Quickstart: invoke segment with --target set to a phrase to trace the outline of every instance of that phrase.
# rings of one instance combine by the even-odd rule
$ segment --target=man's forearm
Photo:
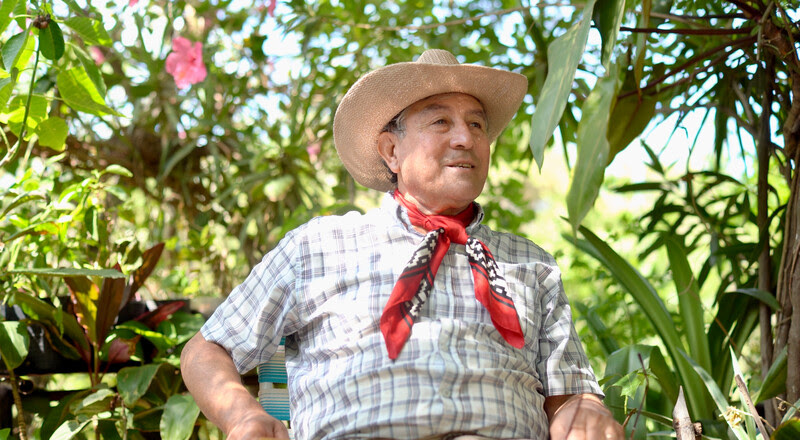
[[[186,385],[199,407],[210,421],[227,433],[249,414],[265,412],[242,383],[241,378],[230,356],[225,349],[215,343],[206,341],[199,332],[185,346],[181,356],[181,372]]]

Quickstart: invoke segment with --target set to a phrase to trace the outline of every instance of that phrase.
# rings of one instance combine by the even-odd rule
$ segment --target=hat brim
[[[395,188],[390,179],[391,175],[377,149],[377,138],[382,128],[396,115],[411,104],[430,96],[447,93],[463,93],[473,96],[483,105],[487,118],[489,141],[493,142],[515,114],[527,91],[527,78],[520,74],[484,66],[465,64],[432,64],[413,62],[405,62],[389,65],[364,75],[353,85],[339,104],[334,120],[334,143],[341,160],[354,179],[363,186],[381,191],[387,191]]]

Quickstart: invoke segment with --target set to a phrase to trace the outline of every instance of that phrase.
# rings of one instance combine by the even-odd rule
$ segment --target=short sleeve
[[[287,234],[272,251],[265,255],[261,262],[254,267],[243,283],[234,288],[226,300],[219,306],[201,329],[202,336],[208,341],[216,343],[226,349],[231,356],[238,371],[242,374],[254,368],[260,363],[266,361],[274,354],[287,327],[292,327],[296,320],[294,289],[299,259],[299,247],[298,242],[302,229],[297,229]]]
[[[539,340],[539,354],[537,368],[541,375],[545,396],[572,394],[591,393],[603,395],[573,325],[570,305],[564,292],[559,269],[554,266],[546,266],[538,276],[539,286],[542,290],[541,297],[542,322]]]

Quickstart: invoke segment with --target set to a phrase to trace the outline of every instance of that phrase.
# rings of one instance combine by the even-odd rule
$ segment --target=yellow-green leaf
[[[574,76],[584,52],[589,33],[595,0],[589,0],[585,6],[582,19],[565,33],[550,44],[547,51],[549,64],[547,76],[538,102],[532,117],[530,147],[540,171],[543,164],[544,154],[544,148],[552,136],[554,130],[562,116],[571,90]]]
[[[120,114],[107,106],[102,95],[101,96],[94,84],[89,77],[83,67],[76,67],[59,73],[56,81],[62,98],[66,104],[75,110],[100,116],[111,114],[112,115],[121,116]]]
[[[68,127],[66,121],[59,117],[50,117],[39,123],[36,130],[39,140],[39,144],[59,152],[64,151],[65,143],[68,133]]]
[[[86,44],[109,46],[112,44],[112,40],[108,34],[100,21],[85,17],[73,16],[64,21],[65,24],[79,34]]]
[[[7,368],[12,369],[16,368],[21,365],[28,353],[29,339],[26,325],[20,321],[4,321],[0,323],[0,354]]]

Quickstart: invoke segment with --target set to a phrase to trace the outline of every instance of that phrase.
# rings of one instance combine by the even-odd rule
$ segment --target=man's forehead
[[[448,93],[446,94],[434,95],[420,100],[408,106],[406,110],[412,113],[424,113],[442,110],[451,110],[458,106],[465,105],[469,106],[466,113],[475,114],[486,119],[486,115],[483,106],[479,100],[470,95],[461,93]]]

